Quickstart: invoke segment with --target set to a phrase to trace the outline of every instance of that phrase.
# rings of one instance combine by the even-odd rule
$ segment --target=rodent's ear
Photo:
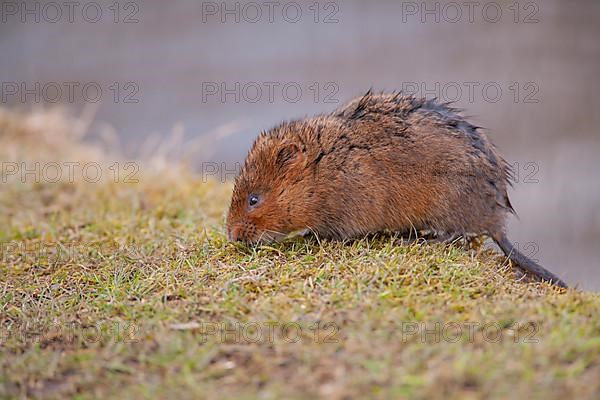
[[[282,143],[280,150],[278,152],[276,161],[278,165],[283,166],[289,164],[289,163],[298,159],[302,156],[301,150],[299,149],[298,145],[292,142],[287,141]]]

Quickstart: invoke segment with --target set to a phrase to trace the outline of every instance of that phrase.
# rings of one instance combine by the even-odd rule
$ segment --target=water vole
[[[339,239],[354,238],[382,231],[432,231],[445,237],[484,235],[491,237],[509,258],[526,270],[545,280],[567,287],[563,281],[518,251],[507,238],[505,232],[506,217],[514,212],[507,194],[512,175],[511,170],[484,133],[466,120],[456,109],[433,100],[421,99],[396,93],[375,95],[370,92],[329,114],[285,123],[259,135],[252,147],[236,181],[227,220],[227,231],[230,240],[252,243],[276,241],[295,231],[309,230],[324,238]]]

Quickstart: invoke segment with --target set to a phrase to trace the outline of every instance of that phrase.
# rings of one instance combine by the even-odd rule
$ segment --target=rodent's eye
[[[251,206],[255,206],[259,201],[259,200],[258,196],[254,195],[250,195],[248,201],[249,205]]]

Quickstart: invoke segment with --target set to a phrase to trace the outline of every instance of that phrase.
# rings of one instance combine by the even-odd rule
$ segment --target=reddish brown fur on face
[[[308,163],[304,149],[295,137],[295,132],[306,128],[292,123],[283,125],[268,133],[262,133],[253,145],[236,183],[227,220],[228,235],[231,240],[240,240],[248,242],[270,241],[279,239],[311,222],[306,216],[315,214],[317,204],[310,200],[314,185],[306,174]],[[260,202],[254,207],[250,206],[249,199],[251,195],[257,196]]]
[[[227,222],[230,239],[252,242],[277,240],[294,231],[308,229],[323,237],[350,238],[385,230],[403,231],[427,229],[449,234],[480,234],[503,235],[505,216],[512,211],[506,190],[510,175],[508,167],[482,132],[468,122],[455,110],[444,104],[397,94],[374,95],[369,93],[330,114],[282,124],[257,138],[237,179]],[[259,203],[253,207],[248,204],[251,195],[258,195]]]

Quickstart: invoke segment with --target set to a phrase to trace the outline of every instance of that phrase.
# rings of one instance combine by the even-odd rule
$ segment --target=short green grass
[[[503,257],[487,250],[474,252],[451,246],[405,242],[388,234],[346,243],[297,238],[275,245],[254,248],[228,243],[222,227],[231,185],[204,181],[190,173],[141,173],[138,183],[97,182],[49,183],[12,182],[0,185],[0,398],[40,397],[45,398],[381,398],[597,398],[600,394],[600,296],[571,289],[564,291],[545,284],[517,280]]]

